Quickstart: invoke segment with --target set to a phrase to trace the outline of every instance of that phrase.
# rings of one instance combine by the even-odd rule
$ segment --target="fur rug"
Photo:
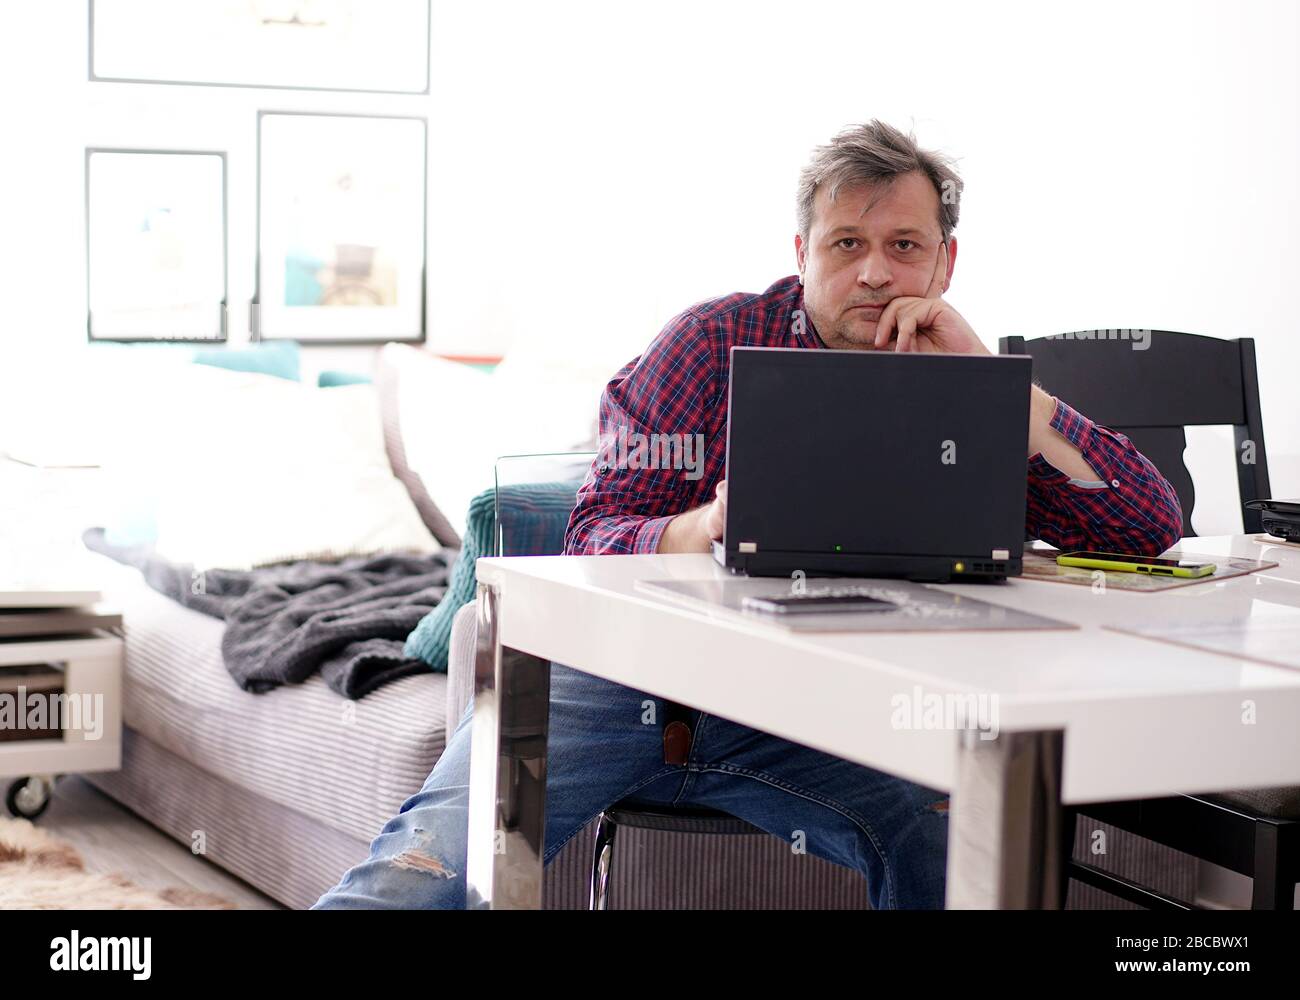
[[[26,820],[0,817],[0,909],[237,909],[233,904],[210,894],[187,889],[150,890],[138,886],[120,875],[86,872],[82,859],[73,846],[55,837]]]

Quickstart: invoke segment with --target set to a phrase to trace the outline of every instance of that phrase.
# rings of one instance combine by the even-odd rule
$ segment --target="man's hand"
[[[715,491],[715,500],[706,507],[704,528],[710,545],[706,545],[706,549],[710,547],[713,540],[720,540],[724,533],[726,514],[726,479],[719,481]]]
[[[947,276],[948,262],[947,243],[941,242],[934,273],[925,297],[899,296],[890,301],[884,309],[877,324],[874,346],[877,350],[892,349],[899,352],[946,353],[990,353],[961,315],[941,298]]]
[[[656,551],[660,553],[710,552],[713,539],[722,539],[725,522],[726,502],[726,481],[722,480],[717,486],[715,499],[708,504],[676,516],[668,523],[660,537]]]

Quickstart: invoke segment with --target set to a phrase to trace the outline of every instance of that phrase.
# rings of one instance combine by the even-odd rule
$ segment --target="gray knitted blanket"
[[[221,650],[226,668],[242,689],[259,694],[283,684],[300,683],[318,671],[332,690],[354,700],[392,680],[429,669],[423,661],[404,656],[403,649],[407,636],[444,596],[454,550],[420,556],[390,554],[346,559],[336,563],[304,561],[246,571],[210,569],[196,575],[188,565],[177,565],[155,554],[151,545],[121,546],[107,542],[102,528],[90,528],[82,534],[87,548],[139,569],[150,587],[185,606],[225,621]]]

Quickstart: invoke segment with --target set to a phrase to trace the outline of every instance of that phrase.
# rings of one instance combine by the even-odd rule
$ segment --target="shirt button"
[[[1111,484],[1112,487],[1119,487],[1121,482],[1117,479],[1112,479]]]

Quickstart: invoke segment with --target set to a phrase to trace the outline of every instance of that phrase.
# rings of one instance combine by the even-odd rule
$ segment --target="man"
[[[817,151],[802,174],[798,197],[797,276],[780,280],[761,294],[737,294],[700,303],[674,318],[641,356],[614,375],[601,400],[602,451],[583,484],[565,536],[568,554],[705,552],[722,533],[729,349],[732,345],[989,354],[967,322],[942,298],[955,267],[961,182],[949,162],[883,122],[847,129]],[[940,793],[699,711],[686,711],[684,745],[663,739],[664,701],[556,664],[552,669],[545,862],[607,806],[619,801],[713,807],[735,815],[789,842],[798,836],[809,853],[862,872],[872,907],[943,907],[948,800]],[[1029,405],[1027,534],[1064,548],[1157,554],[1178,540],[1183,519],[1170,483],[1127,441],[1035,387]],[[469,708],[426,784],[372,842],[370,857],[350,871],[316,906],[460,907],[464,905],[470,712]],[[703,474],[646,462],[615,461],[609,441],[636,433],[704,441]],[[881,489],[906,470],[881,469]]]

